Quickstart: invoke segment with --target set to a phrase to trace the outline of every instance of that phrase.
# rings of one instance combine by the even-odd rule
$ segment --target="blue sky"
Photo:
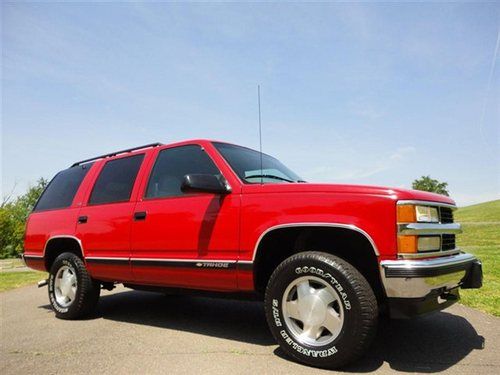
[[[191,138],[213,138],[258,148],[257,83],[262,89],[263,150],[277,157],[308,181],[383,185],[409,187],[413,179],[425,174],[448,182],[453,197],[462,205],[500,198],[500,69],[497,65],[500,3],[426,4],[203,4],[199,5],[118,3],[2,3],[2,195],[21,192],[40,176],[48,178],[75,161],[98,154],[155,141],[168,142]]]

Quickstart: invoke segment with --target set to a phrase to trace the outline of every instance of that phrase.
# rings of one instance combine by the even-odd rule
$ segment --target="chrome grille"
[[[454,222],[453,214],[453,210],[451,208],[447,207],[441,207],[439,208],[440,212],[440,219],[441,223],[445,224]]]
[[[445,251],[446,250],[450,250],[455,249],[455,235],[453,234],[443,234],[442,237],[442,241],[441,250]]]

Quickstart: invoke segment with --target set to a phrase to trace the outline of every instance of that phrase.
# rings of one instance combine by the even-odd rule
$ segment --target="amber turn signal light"
[[[416,212],[415,205],[401,205],[397,206],[397,219],[398,223],[412,223],[416,222]]]
[[[417,253],[418,247],[418,237],[416,236],[410,236],[404,235],[406,236],[398,236],[398,252],[401,253]]]

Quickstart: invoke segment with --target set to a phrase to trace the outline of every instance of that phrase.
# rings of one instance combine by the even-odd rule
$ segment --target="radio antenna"
[[[262,136],[261,115],[261,110],[260,89],[260,85],[258,85],[258,111],[259,131],[259,141],[260,161],[260,166],[261,184],[263,184],[263,166],[262,145]]]

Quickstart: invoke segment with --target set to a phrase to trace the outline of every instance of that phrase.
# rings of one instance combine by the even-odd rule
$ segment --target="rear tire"
[[[100,283],[92,279],[85,266],[81,258],[72,253],[67,252],[58,256],[53,263],[50,269],[48,287],[48,294],[51,305],[55,313],[56,317],[63,319],[76,319],[84,317],[93,312],[99,299],[100,291]]]
[[[292,256],[281,263],[273,273],[266,288],[265,299],[266,317],[272,334],[286,354],[302,363],[321,368],[339,368],[361,357],[369,347],[375,335],[378,315],[377,300],[369,284],[356,268],[340,258],[327,253],[317,252],[303,252]]]

